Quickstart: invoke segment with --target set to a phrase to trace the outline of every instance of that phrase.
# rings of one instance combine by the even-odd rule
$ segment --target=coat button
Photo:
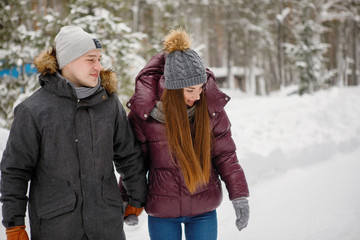
[[[217,113],[212,113],[212,116],[215,116],[216,114]]]
[[[227,97],[225,97],[225,100],[228,101],[230,99]]]
[[[130,107],[131,105],[131,103],[128,103],[127,106]]]
[[[144,114],[144,118],[147,118],[149,116],[146,114]]]
[[[105,94],[104,96],[103,94],[102,99],[105,100],[106,98]]]

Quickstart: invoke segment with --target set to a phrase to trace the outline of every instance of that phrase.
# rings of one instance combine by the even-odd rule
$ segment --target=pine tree
[[[48,41],[48,35],[43,33],[43,28],[37,25],[39,17],[36,12],[31,2],[23,0],[19,1],[13,0],[0,1],[0,14],[1,18],[0,27],[0,58],[1,60],[0,69],[6,69],[16,67],[20,77],[16,78],[8,76],[3,77],[0,81],[0,95],[1,99],[0,110],[0,118],[5,119],[1,124],[1,127],[9,127],[12,117],[13,108],[17,99],[23,94],[34,91],[35,86],[34,82],[36,78],[25,74],[25,65],[32,63],[33,59]]]
[[[319,18],[317,17],[319,14],[315,5],[309,0],[305,0],[303,1],[298,1],[292,13],[295,15],[294,20],[292,23],[292,31],[295,43],[291,44],[291,43],[284,44],[286,48],[286,52],[290,58],[294,61],[299,71],[299,82],[298,93],[301,95],[305,93],[310,93],[329,86],[329,82],[334,75],[334,71],[330,71],[326,69],[324,55],[329,47],[328,44],[321,42],[321,33],[323,33],[324,29]]]

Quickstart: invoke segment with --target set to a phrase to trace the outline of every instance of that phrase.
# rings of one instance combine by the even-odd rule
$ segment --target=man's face
[[[102,71],[102,66],[100,62],[101,58],[101,50],[92,50],[80,57],[66,65],[62,70],[62,75],[74,84],[79,87],[95,87],[98,83],[98,79],[101,69]]]

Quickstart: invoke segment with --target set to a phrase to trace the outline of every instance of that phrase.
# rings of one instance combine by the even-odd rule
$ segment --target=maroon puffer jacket
[[[127,104],[131,110],[129,114],[129,119],[136,137],[141,144],[144,152],[144,157],[148,167],[148,185],[149,189],[146,202],[145,209],[148,215],[165,218],[173,218],[181,216],[193,216],[214,210],[220,205],[222,198],[221,182],[219,176],[225,183],[229,194],[230,200],[241,197],[246,197],[249,195],[247,183],[243,170],[239,164],[235,151],[236,147],[231,136],[230,126],[230,122],[225,112],[224,107],[230,98],[227,95],[220,91],[215,82],[215,77],[211,71],[207,69],[208,80],[204,88],[215,139],[212,151],[212,159],[213,165],[211,177],[208,185],[200,187],[194,194],[190,194],[186,187],[182,174],[178,167],[171,160],[165,133],[165,126],[151,117],[150,112],[160,98],[164,89],[164,78],[163,73],[166,54],[162,53],[155,56],[150,61],[138,75],[136,79],[136,86],[134,94]]]

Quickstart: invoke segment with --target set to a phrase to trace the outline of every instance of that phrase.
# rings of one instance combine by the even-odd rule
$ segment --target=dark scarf
[[[78,87],[72,83],[72,82],[65,78],[58,72],[57,73],[58,77],[59,77],[66,80],[67,83],[70,84],[72,88],[73,88],[76,95],[78,99],[83,99],[92,95],[100,88],[100,76],[98,79],[98,84],[94,87],[91,88],[87,87]]]
[[[150,117],[151,116],[156,120],[162,123],[165,123],[165,117],[163,109],[163,105],[161,101],[158,101],[155,106],[150,113]],[[187,108],[188,117],[190,122],[192,122],[194,118],[195,114],[195,105],[190,108]]]

